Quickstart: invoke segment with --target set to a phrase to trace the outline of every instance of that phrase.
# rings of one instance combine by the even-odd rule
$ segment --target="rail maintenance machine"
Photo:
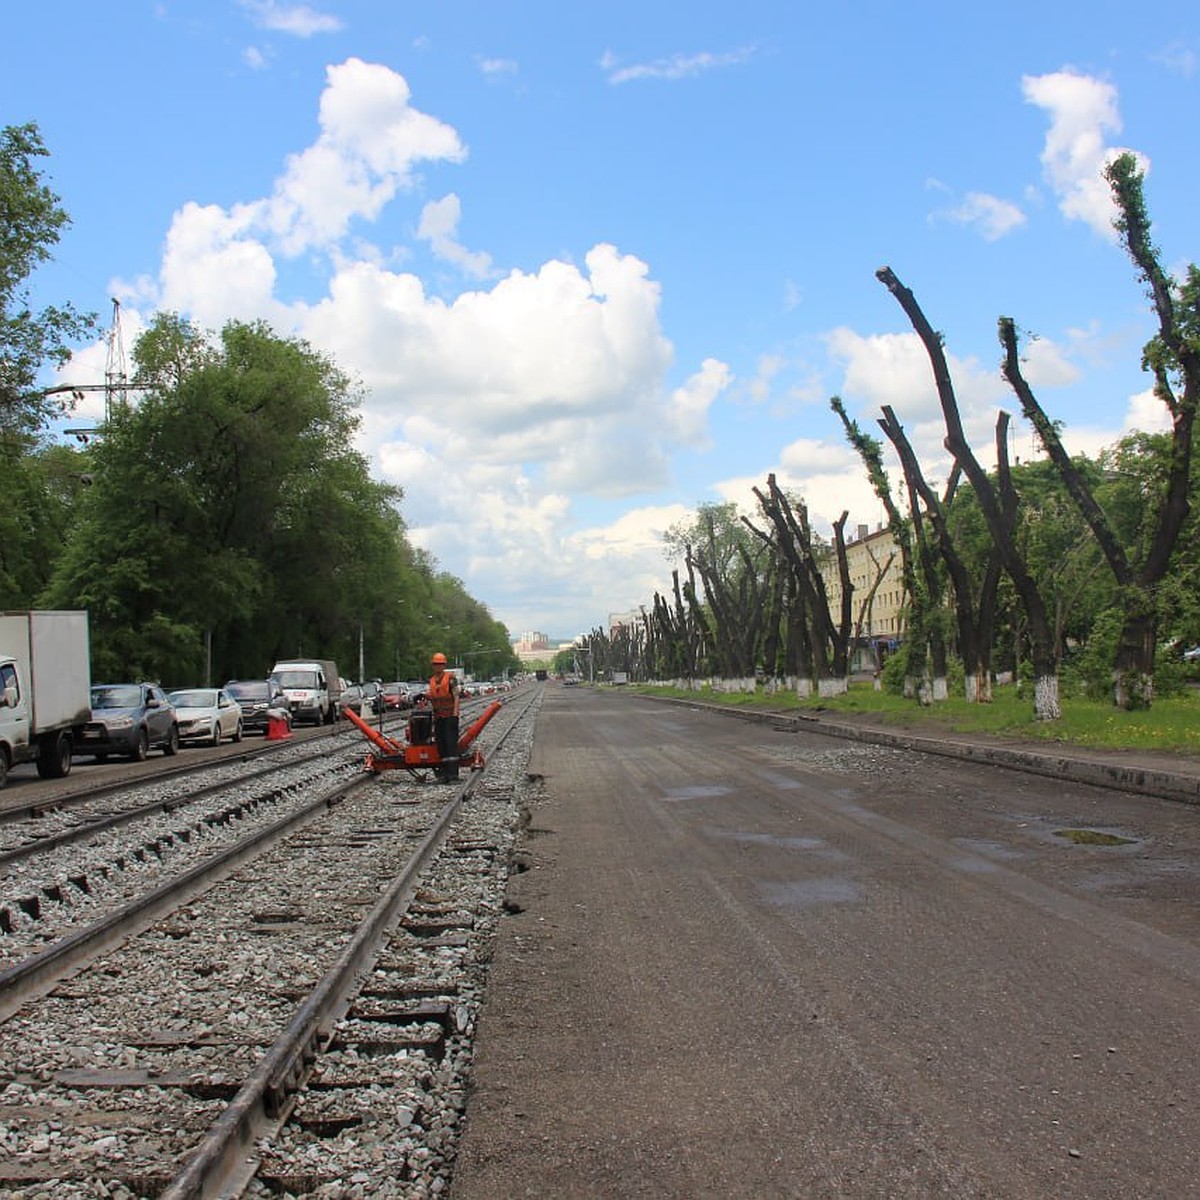
[[[436,772],[443,763],[434,739],[433,712],[426,707],[411,711],[405,726],[405,742],[397,742],[369,724],[349,708],[342,713],[364,733],[373,746],[367,755],[365,768],[376,773],[395,769],[406,770],[414,779],[425,781],[429,772]],[[494,700],[458,738],[458,765],[460,769],[479,770],[484,766],[484,758],[479,749],[469,749],[482,730],[503,705]]]

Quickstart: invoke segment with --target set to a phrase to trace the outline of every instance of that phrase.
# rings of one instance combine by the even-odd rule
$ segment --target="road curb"
[[[1043,751],[979,742],[965,742],[841,723],[822,716],[736,709],[702,701],[640,693],[647,698],[781,728],[801,729],[845,739],[991,765],[1053,778],[1200,805],[1200,777],[1118,761],[1102,761],[1073,757],[1060,751]]]

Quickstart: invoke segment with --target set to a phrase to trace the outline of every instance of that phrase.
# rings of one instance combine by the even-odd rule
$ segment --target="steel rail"
[[[323,750],[302,757],[290,759],[286,762],[262,767],[249,771],[235,779],[203,786],[185,795],[152,801],[94,819],[83,821],[77,826],[0,851],[0,868],[35,857],[42,853],[81,841],[93,835],[126,825],[143,818],[165,813],[173,813],[215,794],[248,784],[265,777],[327,757],[327,752]],[[268,796],[274,789],[269,789],[242,802],[238,807],[246,807]],[[228,757],[201,770],[206,770],[232,761],[235,756]],[[86,793],[86,799],[96,799],[96,793]],[[157,779],[151,783],[136,786],[155,786]],[[122,790],[134,790],[127,785]],[[100,795],[109,794],[107,788]]]
[[[0,973],[0,1021],[7,1019],[28,1001],[102,953],[149,926],[156,919],[242,863],[259,854],[295,828],[336,803],[366,782],[366,776],[359,775],[243,840],[239,841],[91,924],[60,939]]]
[[[386,934],[414,890],[422,870],[440,848],[462,804],[486,772],[485,768],[472,774],[444,806],[432,828],[366,918],[325,976],[318,982],[279,1037],[268,1050],[171,1184],[159,1194],[159,1200],[202,1200],[241,1195],[259,1167],[253,1147],[257,1141],[276,1132],[288,1118],[297,1090],[311,1070],[321,1043],[350,1006],[358,989],[358,979],[369,969]],[[497,749],[519,725],[536,699],[532,696],[488,751]]]

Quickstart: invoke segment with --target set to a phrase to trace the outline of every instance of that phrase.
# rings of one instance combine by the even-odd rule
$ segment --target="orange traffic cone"
[[[266,740],[285,740],[292,737],[286,716],[277,716],[272,713],[268,713],[268,724]]]

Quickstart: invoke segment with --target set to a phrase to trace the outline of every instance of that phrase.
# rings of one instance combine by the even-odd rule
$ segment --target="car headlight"
[[[106,727],[110,732],[127,730],[132,728],[134,723],[132,718],[128,717],[108,719],[105,723]]]

